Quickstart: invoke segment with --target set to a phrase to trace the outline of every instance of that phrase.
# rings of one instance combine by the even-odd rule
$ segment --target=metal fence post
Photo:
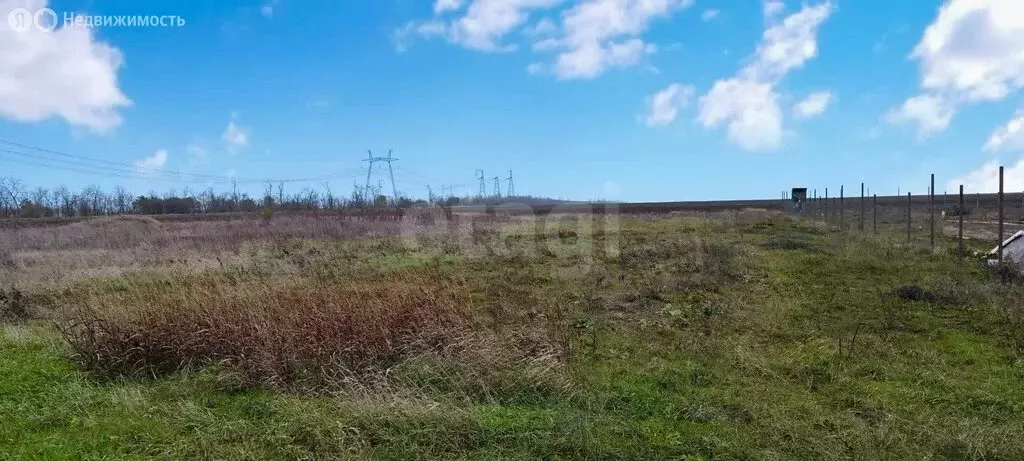
[[[999,172],[999,181],[998,204],[998,233],[997,256],[997,262],[1002,265],[1003,259],[1003,246],[1004,230],[1003,226],[1004,212],[1004,167],[1000,165]]]
[[[845,214],[844,191],[844,186],[841,185],[839,203],[840,230],[845,233]]]
[[[962,184],[959,187],[959,198],[958,221],[958,247],[960,256],[963,257],[964,255],[963,236],[963,224],[964,202],[964,197],[963,193],[964,187]]]
[[[860,209],[858,229],[860,232],[864,232],[864,228],[865,200],[865,187],[863,181],[861,184]]]
[[[935,247],[935,197],[934,180],[935,174],[930,174],[930,192],[929,196],[930,216],[930,248],[934,253]]]
[[[872,194],[872,205],[873,225],[873,233],[877,234],[877,194]]]
[[[907,236],[907,244],[911,243],[911,233],[912,205],[911,194],[909,191],[907,194],[907,224],[906,228]]]

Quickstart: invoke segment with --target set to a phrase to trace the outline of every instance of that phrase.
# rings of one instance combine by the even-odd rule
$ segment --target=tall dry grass
[[[123,216],[92,219],[57,227],[0,229],[0,249],[10,252],[96,249],[119,250],[145,245],[156,247],[191,248],[216,251],[237,249],[246,242],[287,238],[313,239],[397,235],[401,224],[391,221],[364,221],[338,216],[313,217],[300,215],[269,219],[250,217],[227,220],[161,222],[149,217]]]
[[[228,366],[242,374],[251,384],[271,386],[305,382],[323,382],[387,368],[413,353],[446,348],[472,331],[471,304],[465,287],[459,282],[437,274],[405,272],[388,281],[355,281],[346,283],[305,279],[261,283],[212,280],[188,286],[98,295],[60,324],[63,335],[76,352],[75,357],[87,369],[101,376],[158,376],[184,369],[215,364]]]

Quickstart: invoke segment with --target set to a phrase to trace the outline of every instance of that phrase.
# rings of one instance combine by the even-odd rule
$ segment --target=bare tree
[[[330,188],[329,182],[323,182],[323,187],[325,191],[325,202],[326,200],[325,207],[329,210],[333,210],[335,207],[335,201],[334,197]]]
[[[273,185],[271,181],[267,181],[264,192],[263,203],[264,207],[271,208],[274,206],[273,189]]]
[[[119,214],[124,214],[128,212],[128,207],[131,201],[131,197],[129,192],[121,186],[116,186],[113,191],[113,196],[114,204]]]
[[[0,197],[3,201],[3,211],[5,216],[17,216],[21,200],[24,193],[24,189],[19,179],[7,177],[7,178],[0,177]]]

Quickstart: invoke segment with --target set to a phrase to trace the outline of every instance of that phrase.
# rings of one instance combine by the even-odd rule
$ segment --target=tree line
[[[239,192],[236,183],[231,183],[231,191],[217,192],[211,187],[201,190],[195,190],[187,187],[179,191],[173,189],[163,194],[151,192],[137,196],[119,185],[108,191],[94,185],[87,186],[78,191],[73,191],[63,186],[52,189],[40,187],[30,188],[16,178],[0,176],[0,217],[36,218],[61,217],[69,218],[127,214],[143,214],[147,215],[252,212],[267,210],[304,211],[355,208],[380,208],[395,207],[402,208],[429,202],[425,200],[399,196],[396,200],[380,193],[378,189],[365,194],[362,187],[355,186],[348,196],[336,196],[327,183],[318,188],[305,187],[288,194],[284,183],[266,183],[262,196],[252,196],[245,192]],[[455,205],[494,204],[513,201],[520,203],[535,204],[558,202],[551,199],[524,196],[520,197],[431,197],[429,203]]]

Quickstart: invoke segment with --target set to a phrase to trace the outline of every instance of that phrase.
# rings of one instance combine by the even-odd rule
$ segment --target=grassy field
[[[937,252],[902,244],[903,235],[839,233],[820,223],[795,221],[775,213],[750,211],[607,217],[551,216],[544,221],[482,216],[451,223],[429,219],[416,226],[321,219],[164,223],[143,219],[116,219],[45,229],[0,229],[0,317],[0,457],[15,459],[945,459],[1024,459],[1024,293],[1013,271],[991,272],[975,260],[959,259],[946,238]],[[970,243],[970,249],[989,249],[991,242]]]

